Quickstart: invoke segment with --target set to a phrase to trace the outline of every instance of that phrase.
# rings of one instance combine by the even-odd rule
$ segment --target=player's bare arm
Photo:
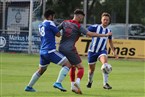
[[[118,55],[116,53],[114,47],[113,42],[110,38],[109,40],[109,44],[112,51],[115,58],[118,59]]]
[[[87,32],[87,36],[92,37],[107,37],[113,34],[111,33],[113,32],[110,32],[106,34],[100,34],[92,32]]]

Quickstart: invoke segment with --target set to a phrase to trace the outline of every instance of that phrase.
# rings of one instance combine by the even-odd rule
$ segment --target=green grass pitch
[[[59,71],[61,67],[51,63],[48,67],[47,71],[44,74],[38,81],[35,85],[34,88],[38,91],[34,93],[26,92],[24,90],[25,86],[27,85],[33,73],[38,69],[39,59],[39,55],[18,54],[2,53],[0,55],[0,97],[77,97],[75,96],[84,97],[145,97],[145,62],[140,60],[132,60],[118,59],[120,60],[109,59],[109,63],[113,66],[113,70],[109,77],[109,84],[114,88],[111,90],[104,90],[102,87],[102,76],[100,68],[101,68],[101,64],[99,61],[96,65],[96,72],[95,70],[93,85],[91,89],[86,88],[87,78],[88,67],[87,63],[87,59],[86,57],[82,57],[84,68],[85,66],[85,73],[83,78],[81,82],[81,86],[83,94],[83,95],[74,94],[70,89],[70,82],[68,74],[67,76],[63,82],[63,87],[67,89],[67,92],[62,92],[56,89],[52,86],[55,81],[56,81]]]

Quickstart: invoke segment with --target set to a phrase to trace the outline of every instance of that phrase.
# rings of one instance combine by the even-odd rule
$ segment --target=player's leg
[[[56,52],[51,53],[52,58],[51,59],[52,62],[58,64],[62,66],[62,67],[59,73],[58,77],[56,81],[53,85],[56,89],[57,88],[62,91],[66,91],[67,90],[63,88],[61,84],[64,79],[68,73],[71,66],[69,62],[65,56],[64,56],[60,53],[56,51]]]
[[[112,87],[108,84],[108,80],[109,74],[102,72],[103,78],[103,88],[106,89],[112,89]],[[100,62],[103,64],[101,65],[108,64],[108,58],[106,54],[103,54],[99,56]]]
[[[80,63],[76,65],[77,69],[78,69],[77,73],[77,77],[75,82],[74,85],[77,89],[78,90],[74,92],[78,94],[82,94],[82,92],[80,87],[80,83],[82,78],[84,74],[84,68],[82,64],[83,63]]]
[[[82,64],[80,63],[75,66],[78,68],[76,83],[78,83],[79,84],[84,74],[84,68]]]
[[[84,73],[84,68],[81,63],[81,59],[77,51],[75,50],[77,49],[73,50],[74,51],[60,49],[61,53],[63,53],[68,59],[71,64],[77,66],[78,65],[77,69],[78,67],[76,82],[75,82],[73,87],[73,85],[71,85],[72,92],[74,90],[75,93],[81,94],[81,92],[80,88],[75,86],[76,84],[75,83],[77,83],[78,87],[79,86],[81,78],[83,77]],[[72,74],[73,78],[72,76],[72,79],[76,77],[74,76],[73,76],[75,74],[75,70],[72,70],[72,71],[73,75]]]
[[[77,51],[70,52],[71,54],[66,57],[69,59],[70,63],[74,65],[75,66],[77,66],[75,67],[79,70],[77,70],[76,79],[75,84],[74,82],[71,86],[72,91],[78,94],[82,94],[80,87],[80,82],[84,74],[84,68],[81,62],[81,59],[77,52]],[[75,70],[72,71],[74,76],[75,73]],[[75,79],[75,76],[74,77]]]
[[[32,76],[30,81],[25,89],[25,91],[34,92],[35,92],[35,89],[33,89],[34,84],[35,84],[40,77],[45,71],[47,67],[39,67],[39,68]]]
[[[76,80],[74,84],[75,85],[71,87],[75,87],[71,90],[74,92],[78,94],[82,94],[81,88],[80,87],[80,83],[82,78],[84,74],[84,65],[83,67],[81,59],[77,51],[76,50],[72,52],[71,51],[71,56],[68,57],[70,61],[71,64],[75,65],[78,70],[77,71],[77,75],[76,73],[77,77],[76,75]]]
[[[74,88],[75,79],[76,75],[75,77],[76,67],[73,65],[70,69],[70,76],[71,86],[71,90],[75,89]]]
[[[31,79],[25,89],[25,91],[31,92],[35,92],[35,88],[34,90],[33,87],[34,85],[41,76],[46,70],[47,69],[47,65],[45,65],[50,63],[46,60],[44,58],[45,55],[41,55],[40,58],[40,64],[44,64],[42,65],[40,65],[38,70],[32,75]]]
[[[93,82],[93,78],[95,69],[95,63],[93,64],[89,64],[88,77],[88,82],[86,86],[88,87],[86,88],[91,88]]]
[[[97,53],[88,52],[88,63],[89,67],[88,74],[88,82],[86,86],[88,87],[86,88],[91,88],[93,82],[93,78],[95,69],[95,65],[97,60]]]

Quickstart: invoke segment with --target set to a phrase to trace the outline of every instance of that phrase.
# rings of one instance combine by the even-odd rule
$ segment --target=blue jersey
[[[48,20],[44,20],[39,26],[39,30],[41,37],[41,44],[40,53],[43,53],[48,52],[46,53],[52,52],[56,50],[56,45],[54,44],[56,44],[55,40],[55,36],[59,31],[57,27],[56,26],[53,21]]]
[[[110,37],[92,37],[92,41],[89,49],[89,52],[97,52],[95,53],[105,50],[107,50],[106,46],[107,44],[108,39],[112,39],[112,36],[108,36]],[[107,28],[105,28],[101,25],[95,24],[96,25],[92,25],[88,27],[88,30],[92,32],[95,32],[99,34],[108,34],[106,33],[111,32],[111,30]]]

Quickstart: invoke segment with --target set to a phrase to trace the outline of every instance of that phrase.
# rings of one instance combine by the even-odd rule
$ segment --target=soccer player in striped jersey
[[[79,9],[76,9],[74,12],[74,18],[71,20],[66,20],[63,22],[58,26],[59,30],[63,29],[61,30],[63,31],[62,34],[62,38],[60,42],[59,51],[66,56],[73,67],[70,69],[70,73],[71,87],[72,91],[78,94],[82,94],[80,87],[80,80],[82,79],[84,72],[84,68],[81,62],[81,59],[79,55],[75,46],[75,44],[81,35],[82,34],[92,37],[92,36],[97,37],[109,37],[107,36],[112,35],[112,33],[102,34],[95,33],[91,32],[86,29],[81,25],[80,24],[80,23],[83,19],[85,15],[83,11]],[[77,73],[77,77],[75,81],[75,67],[77,67],[78,71]]]
[[[57,88],[62,91],[66,91],[67,90],[63,88],[61,84],[61,83],[69,71],[70,66],[71,66],[69,62],[65,56],[60,53],[61,52],[56,51],[55,40],[55,36],[59,37],[60,35],[60,33],[58,29],[54,23],[53,21],[55,13],[53,10],[47,10],[44,14],[45,19],[42,24],[39,25],[39,29],[41,40],[40,57],[40,64],[39,68],[33,75],[28,85],[26,86],[25,91],[31,92],[35,92],[35,88],[34,90],[33,86],[36,82],[46,70],[48,65],[49,65],[51,61],[52,62],[61,66],[62,66],[61,71],[60,69],[59,75],[56,82],[52,85],[56,88]]]
[[[112,36],[108,36],[110,37],[93,37],[92,40],[91,44],[88,51],[88,61],[89,67],[88,78],[88,82],[87,87],[90,88],[91,88],[93,80],[93,77],[95,69],[95,65],[98,59],[102,64],[103,65],[108,64],[107,51],[106,45],[108,40],[109,40],[109,42],[111,49],[112,50],[115,57],[116,58],[118,58],[117,54],[115,52],[112,40]],[[106,27],[110,24],[111,18],[111,17],[109,13],[104,12],[103,14],[102,12],[101,20],[101,24],[98,24],[92,25],[88,27],[88,30],[99,34],[106,34],[112,31]],[[112,88],[108,83],[108,74],[103,72],[103,88],[106,89],[112,89]]]

